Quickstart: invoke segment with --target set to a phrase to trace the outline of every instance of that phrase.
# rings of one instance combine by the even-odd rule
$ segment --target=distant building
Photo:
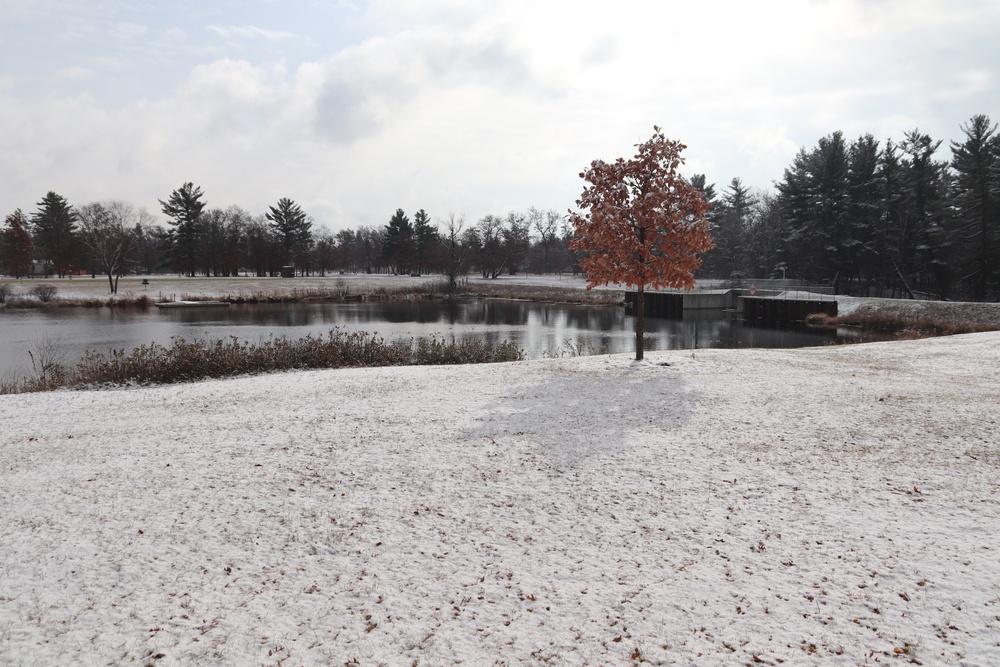
[[[33,260],[29,272],[29,277],[48,277],[52,275],[53,265],[51,262],[44,260]]]

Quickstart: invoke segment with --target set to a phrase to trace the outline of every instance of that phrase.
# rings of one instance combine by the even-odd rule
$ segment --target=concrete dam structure
[[[687,292],[673,291],[646,291],[643,295],[646,316],[673,319],[714,319],[731,316],[753,325],[788,328],[800,327],[811,314],[823,314],[833,317],[837,315],[837,302],[833,296],[804,291],[759,290],[752,287]],[[625,309],[634,310],[637,302],[637,291],[625,291]]]

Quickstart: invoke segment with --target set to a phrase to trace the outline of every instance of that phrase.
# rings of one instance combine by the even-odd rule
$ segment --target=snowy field
[[[1000,332],[925,340],[797,350],[716,350],[652,353],[638,365],[627,355],[533,361],[489,366],[344,370],[290,373],[156,388],[0,396],[0,665],[114,664],[169,665],[385,665],[884,664],[996,665],[1000,641]]]
[[[438,285],[447,278],[439,274],[430,274],[418,277],[371,274],[331,274],[323,277],[270,278],[244,277],[223,278],[205,277],[185,277],[162,275],[121,277],[119,284],[119,297],[133,297],[145,294],[155,300],[165,299],[170,300],[186,297],[209,298],[267,295],[286,295],[296,292],[345,290],[352,294],[425,288]],[[80,299],[95,298],[110,299],[107,277],[85,277],[20,280],[0,279],[0,283],[9,283],[14,295],[26,295],[34,285],[45,283],[57,288],[57,298]],[[514,276],[502,276],[495,280],[487,280],[474,275],[462,277],[469,285],[550,287],[568,289],[586,289],[586,279],[568,274],[519,274]],[[143,285],[142,280],[148,280],[149,285]]]

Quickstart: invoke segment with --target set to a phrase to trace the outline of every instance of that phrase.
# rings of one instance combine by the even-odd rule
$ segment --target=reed
[[[901,337],[915,338],[962,334],[998,330],[1000,325],[971,321],[938,315],[933,317],[919,314],[910,315],[904,314],[887,314],[875,312],[855,312],[835,319],[836,325],[853,326],[868,329],[900,333]]]
[[[176,336],[169,346],[154,344],[139,347],[127,352],[122,349],[102,352],[88,351],[71,372],[65,374],[59,386],[80,387],[165,384],[296,369],[490,363],[522,360],[524,353],[509,342],[494,343],[480,340],[449,342],[436,338],[388,342],[376,334],[333,329],[324,336],[308,336],[295,340],[275,336],[254,343],[233,337],[226,339],[189,341]],[[26,385],[8,381],[8,388]],[[38,385],[37,389],[57,388]]]

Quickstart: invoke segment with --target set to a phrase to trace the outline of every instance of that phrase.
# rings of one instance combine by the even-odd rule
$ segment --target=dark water
[[[0,311],[0,378],[13,371],[30,371],[29,350],[36,350],[44,339],[57,344],[65,364],[71,364],[87,350],[129,349],[153,342],[168,344],[175,335],[187,339],[210,339],[234,336],[251,342],[274,335],[297,338],[310,334],[320,336],[336,326],[348,331],[375,331],[387,340],[436,336],[448,339],[483,338],[494,342],[511,341],[532,358],[576,352],[591,353],[633,352],[634,348],[634,319],[621,308],[543,304],[516,301],[462,299],[348,303],[265,304],[141,310],[97,308],[67,308]],[[712,318],[677,320],[646,318],[647,349],[735,348],[748,347],[784,348],[821,345],[844,340],[831,331],[792,331],[747,327],[718,313]]]

